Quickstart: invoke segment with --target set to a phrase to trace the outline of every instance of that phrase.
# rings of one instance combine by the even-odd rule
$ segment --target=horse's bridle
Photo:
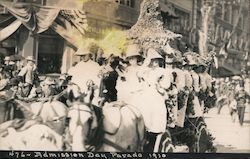
[[[79,108],[79,104],[76,105],[78,105],[77,108],[73,107],[72,106],[69,110],[69,112],[73,110],[76,110],[78,114],[78,117],[76,125],[79,126],[79,125],[83,125],[84,123],[81,122],[80,116],[80,112],[86,112],[90,114],[90,117],[87,122],[88,122],[89,126],[89,130],[88,129],[87,137],[89,136],[91,131],[90,130],[91,130],[91,126],[94,119],[93,114],[93,112],[90,107],[90,104],[85,103],[81,103],[81,106],[84,106],[88,109],[83,109]],[[72,136],[74,133],[69,136],[73,137]]]

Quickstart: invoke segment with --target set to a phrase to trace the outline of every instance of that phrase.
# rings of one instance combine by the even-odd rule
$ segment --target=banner
[[[20,21],[21,21],[24,26],[28,29],[33,32],[40,33],[48,29],[56,18],[60,10],[55,8],[51,8],[46,6],[38,5],[30,3],[17,3],[4,1],[0,1],[0,5],[1,5],[7,8],[8,11]]]
[[[11,24],[4,28],[0,30],[0,41],[2,41],[9,37],[10,36],[21,26],[22,22],[18,20],[15,21],[11,23]]]
[[[27,29],[28,29],[34,33],[41,33],[45,31],[50,27],[54,30],[72,45],[75,50],[80,42],[88,27],[86,13],[80,9],[75,9],[61,10],[62,7],[69,3],[69,1],[65,1],[55,0],[52,4],[52,2],[48,2],[49,4],[44,5],[40,5],[32,3],[9,2],[5,0],[0,1],[0,5],[4,5],[12,15],[17,18],[19,23],[15,22],[9,27],[2,31],[7,31],[1,34],[0,40],[6,38],[15,32],[22,23]],[[77,5],[83,4],[83,1],[75,1]],[[55,2],[59,2],[56,4]]]

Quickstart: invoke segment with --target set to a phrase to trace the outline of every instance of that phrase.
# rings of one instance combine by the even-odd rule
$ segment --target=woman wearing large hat
[[[131,44],[127,46],[126,55],[125,61],[127,62],[127,66],[121,76],[117,82],[118,100],[121,100],[126,102],[130,104],[132,98],[136,92],[141,90],[142,88],[141,81],[142,83],[141,73],[143,69],[143,67],[139,65],[139,63],[142,59],[143,58],[141,52],[142,52],[140,46],[137,44]]]
[[[199,75],[195,71],[199,65],[199,59],[198,61],[199,55],[199,54],[192,52],[188,52],[184,54],[185,59],[187,62],[188,69],[190,70],[190,74],[192,78],[192,87],[190,91],[189,97],[189,101],[187,107],[187,114],[189,118],[193,118],[200,117],[203,115],[203,111],[200,104],[198,96],[199,96],[200,90],[200,80]]]
[[[144,64],[149,66],[144,70],[143,77],[144,81],[144,85],[143,89],[141,93],[137,93],[133,99],[131,104],[137,107],[140,111],[141,112],[144,119],[145,124],[147,133],[146,136],[149,142],[143,149],[147,152],[152,152],[154,149],[155,142],[158,135],[164,133],[166,129],[167,124],[166,119],[167,121],[167,110],[166,110],[164,94],[165,94],[164,87],[164,74],[165,70],[164,69],[160,67],[161,62],[165,60],[164,59],[155,49],[151,48],[149,48],[147,54],[147,59],[146,57],[147,63]]]

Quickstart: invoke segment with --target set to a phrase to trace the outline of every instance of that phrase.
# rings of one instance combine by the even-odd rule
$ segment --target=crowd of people
[[[94,105],[101,107],[116,101],[122,101],[136,107],[141,113],[145,122],[147,143],[144,148],[145,151],[153,151],[155,141],[158,135],[165,132],[167,128],[184,127],[185,118],[196,118],[203,117],[203,115],[208,109],[220,104],[222,98],[222,94],[230,98],[225,98],[232,106],[235,98],[238,113],[241,114],[240,121],[242,123],[244,117],[242,117],[243,107],[247,96],[241,88],[242,84],[240,83],[237,89],[229,87],[230,83],[226,82],[218,83],[209,75],[209,67],[212,60],[208,57],[203,57],[196,53],[191,51],[183,53],[174,49],[159,50],[152,48],[144,50],[137,44],[129,44],[124,55],[105,54],[100,47],[95,53],[88,50],[80,50],[75,54],[80,57],[80,62],[70,68],[67,74],[61,75],[57,80],[50,77],[40,78],[36,69],[35,60],[31,55],[26,58],[26,64],[21,67],[20,62],[10,61],[9,57],[5,57],[5,62],[1,67],[1,95],[7,90],[11,90],[14,94],[13,98],[17,98],[23,100],[32,102],[35,98],[35,101],[59,99],[58,95],[66,97],[60,100],[67,106],[71,107],[68,97],[67,87],[73,84],[79,86],[80,92],[73,91],[71,95],[78,99],[92,89],[96,90],[92,96],[90,102]],[[235,111],[234,106],[231,111]],[[240,90],[235,93],[234,90]]]
[[[223,107],[223,106],[227,105],[230,111],[230,114],[232,118],[232,120],[234,123],[237,119],[242,127],[244,120],[245,109],[248,106],[250,101],[249,90],[250,89],[249,84],[249,78],[246,77],[248,76],[232,76],[234,77],[229,77],[217,79],[216,86],[216,93],[218,97],[217,103],[216,104],[218,108],[218,114],[220,114]]]
[[[101,106],[114,101],[123,101],[138,108],[143,116],[147,132],[146,136],[149,140],[149,144],[145,146],[145,151],[153,151],[153,145],[158,135],[165,132],[167,128],[184,127],[185,118],[194,118],[203,117],[204,112],[215,105],[216,98],[215,91],[215,82],[208,72],[211,62],[209,58],[205,58],[194,52],[188,51],[183,54],[177,50],[169,49],[162,51],[153,48],[149,48],[143,51],[138,44],[127,45],[127,49],[124,56],[111,55],[107,57],[102,56],[102,60],[106,58],[105,62],[97,63],[92,52],[83,51],[79,54],[81,61],[69,70],[68,74],[72,77],[71,82],[76,84],[81,88],[81,92],[87,92],[86,82],[98,85],[99,90],[96,96],[101,97],[97,100],[92,99],[94,104]]]
[[[1,71],[0,73],[1,79],[0,88],[3,96],[5,92],[6,94],[6,90],[12,90],[13,94],[13,97],[25,100],[37,98],[37,99],[48,98],[61,92],[65,86],[65,82],[67,77],[66,75],[62,75],[56,80],[52,79],[51,77],[47,77],[43,78],[39,77],[39,73],[37,72],[36,61],[33,56],[29,56],[25,59],[13,60],[8,56],[7,55],[4,59],[4,64],[1,65]]]

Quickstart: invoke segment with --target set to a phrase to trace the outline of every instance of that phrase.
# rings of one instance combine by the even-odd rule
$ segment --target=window
[[[16,0],[16,2],[27,3],[41,4],[43,5],[43,3],[44,5],[46,0]]]
[[[135,7],[135,0],[115,0],[115,2],[120,4],[123,5],[133,8]]]

